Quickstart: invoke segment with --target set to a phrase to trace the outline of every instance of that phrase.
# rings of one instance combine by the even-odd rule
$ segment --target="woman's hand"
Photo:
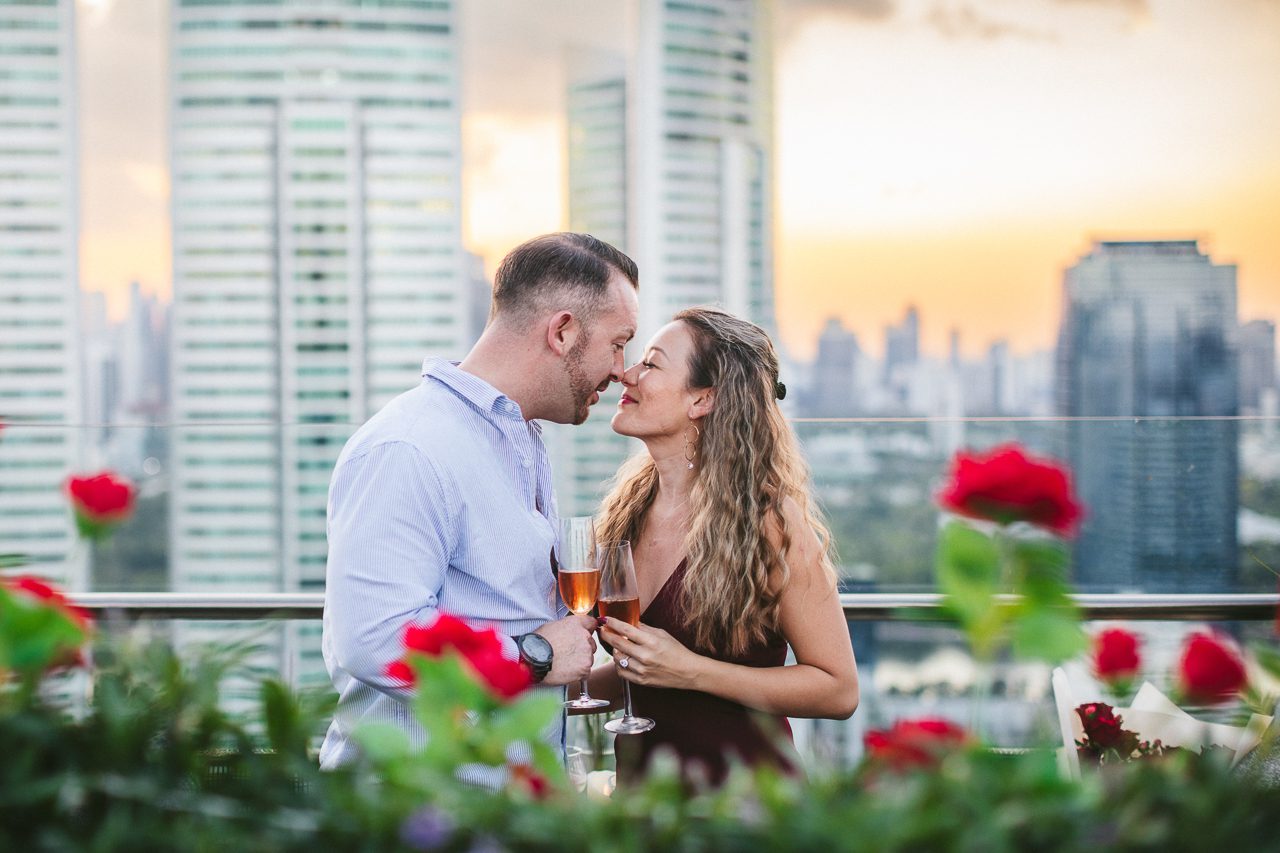
[[[613,648],[615,670],[620,677],[630,682],[641,685],[683,689],[696,689],[697,668],[703,658],[687,648],[664,630],[643,625],[634,626],[616,619],[602,619],[601,635]]]

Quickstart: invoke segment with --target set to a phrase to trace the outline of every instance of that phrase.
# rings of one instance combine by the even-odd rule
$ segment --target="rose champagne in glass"
[[[626,541],[599,544],[597,548],[597,564],[601,569],[599,606],[601,616],[625,622],[634,626],[638,624],[640,614],[638,585],[636,579],[630,543]],[[633,715],[630,682],[623,678],[624,696],[624,716],[620,719],[608,721],[605,725],[606,730],[620,734],[639,734],[655,727],[654,720]]]
[[[561,525],[557,577],[560,594],[568,609],[574,614],[580,616],[589,613],[596,604],[600,586],[601,571],[595,561],[594,524],[591,516],[578,516],[563,519]],[[587,679],[583,678],[580,687],[580,696],[565,703],[566,708],[584,710],[608,707],[608,701],[589,696]]]

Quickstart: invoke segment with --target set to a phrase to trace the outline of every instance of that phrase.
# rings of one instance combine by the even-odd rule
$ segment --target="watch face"
[[[550,663],[552,656],[552,646],[545,638],[538,634],[525,634],[521,639],[521,652],[533,662],[544,663]]]

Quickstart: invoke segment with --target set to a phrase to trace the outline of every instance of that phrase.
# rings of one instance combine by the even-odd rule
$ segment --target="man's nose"
[[[623,353],[617,353],[610,373],[610,378],[612,381],[625,382],[625,378],[627,371],[624,365]]]

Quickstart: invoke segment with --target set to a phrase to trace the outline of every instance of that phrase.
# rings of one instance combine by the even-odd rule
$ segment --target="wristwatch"
[[[542,635],[535,633],[527,633],[513,637],[519,653],[520,659],[530,670],[534,681],[541,682],[552,669],[553,649],[550,643]]]

